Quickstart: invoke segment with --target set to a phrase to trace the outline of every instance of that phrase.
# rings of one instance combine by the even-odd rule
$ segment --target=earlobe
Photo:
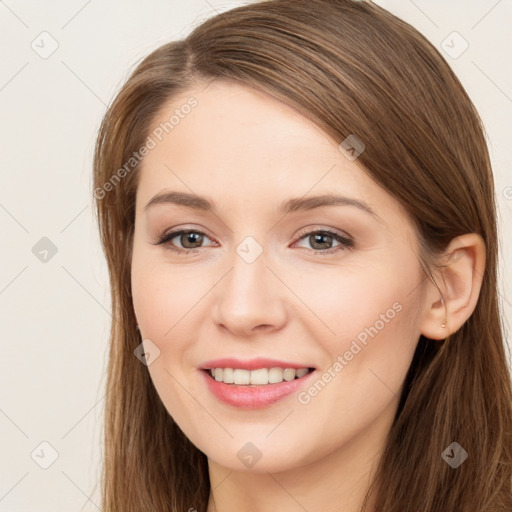
[[[485,268],[486,256],[485,243],[482,237],[476,233],[462,235],[453,239],[441,259],[440,265],[433,274],[441,279],[436,279],[437,287],[431,282],[427,283],[428,289],[425,295],[425,313],[422,320],[421,333],[428,339],[441,340],[460,329],[473,312],[476,306],[480,292]]]

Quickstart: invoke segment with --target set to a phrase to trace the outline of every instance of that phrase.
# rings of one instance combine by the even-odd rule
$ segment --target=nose
[[[268,259],[264,251],[252,261],[245,251],[236,251],[232,259],[232,266],[215,288],[213,314],[216,324],[239,337],[248,336],[264,331],[269,332],[280,329],[285,324],[287,315],[285,297],[287,289],[274,270],[268,266]]]

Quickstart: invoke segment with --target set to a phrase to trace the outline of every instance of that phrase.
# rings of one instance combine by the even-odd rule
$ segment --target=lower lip
[[[291,381],[284,381],[280,383],[263,385],[240,385],[228,384],[218,381],[211,377],[209,371],[200,370],[206,380],[206,384],[213,395],[221,401],[228,404],[239,408],[254,409],[265,407],[273,404],[285,397],[295,392],[309,381],[310,377],[316,372],[314,370],[302,377]]]

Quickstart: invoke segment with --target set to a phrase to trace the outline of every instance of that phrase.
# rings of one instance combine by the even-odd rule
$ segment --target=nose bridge
[[[268,276],[269,271],[267,267],[268,257],[263,245],[264,241],[259,242],[251,235],[247,236],[236,246],[232,259],[232,270],[228,278],[227,288],[226,293],[233,295],[233,298],[237,300],[239,304],[255,302],[260,300],[264,301],[269,299]]]
[[[277,279],[267,266],[269,262],[267,253],[262,244],[252,236],[246,236],[239,244],[235,246],[231,261],[231,269],[225,277],[217,295],[217,321],[235,331],[248,331],[260,325],[271,325],[275,327],[284,319],[284,307],[278,296],[282,291]]]

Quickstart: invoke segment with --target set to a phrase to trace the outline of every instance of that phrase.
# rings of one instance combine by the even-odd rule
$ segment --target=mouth
[[[251,409],[255,410],[272,406],[296,393],[310,384],[316,372],[316,368],[288,362],[288,363],[266,360],[252,361],[226,360],[219,360],[205,364],[200,373],[204,374],[204,382],[210,392],[218,401],[238,409]],[[247,368],[240,368],[243,364]]]
[[[286,382],[290,382],[296,380],[300,380],[315,370],[313,367],[297,368],[283,368],[279,367],[261,368],[250,370],[235,368],[218,368],[203,368],[202,371],[206,373],[209,378],[218,382],[233,386],[257,387]]]

